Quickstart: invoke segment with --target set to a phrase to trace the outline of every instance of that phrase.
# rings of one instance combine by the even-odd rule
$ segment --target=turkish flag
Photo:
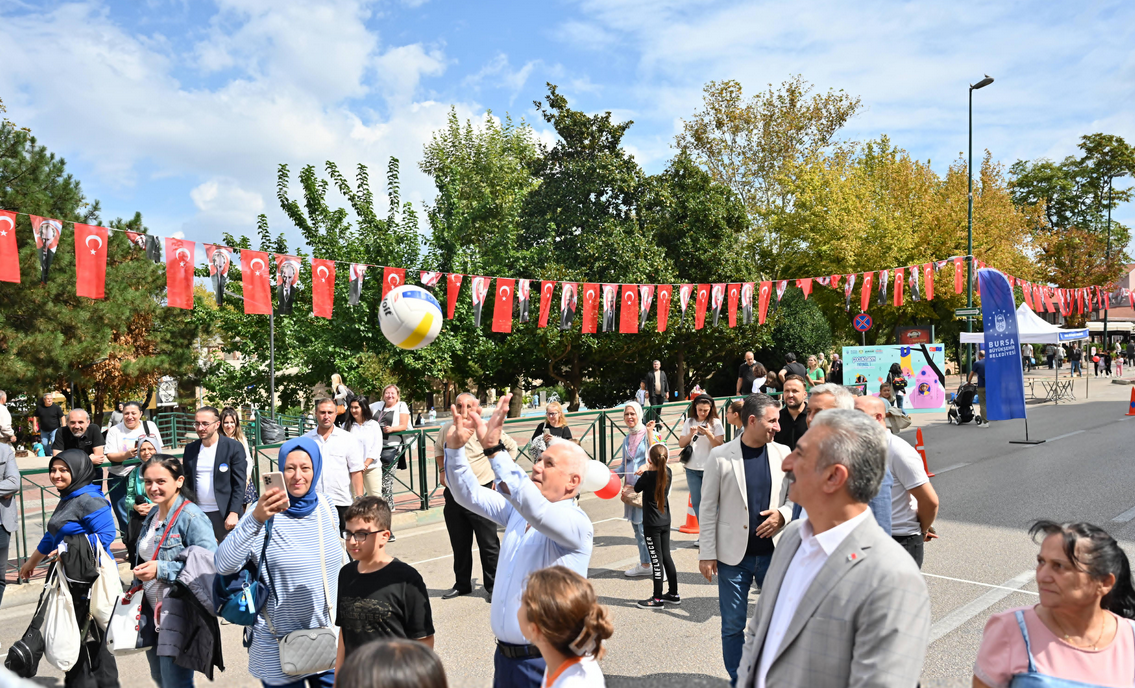
[[[839,281],[842,277],[841,273],[835,275],[831,275],[830,280],[830,285],[832,289],[838,289],[839,285]]]
[[[447,276],[447,287],[446,291],[447,301],[447,319],[453,319],[456,305],[462,281],[463,275],[455,273],[449,273]]]
[[[654,297],[655,285],[638,285],[638,304],[640,313],[638,326],[639,330],[644,329]]]
[[[903,306],[904,300],[903,290],[904,282],[904,276],[905,270],[902,268],[897,268],[894,272],[894,287],[893,305],[897,307]]]
[[[1033,306],[1032,299],[1031,286],[1027,283],[1021,283],[1020,287],[1021,286],[1024,298],[1025,303],[1029,306],[1030,309],[1035,310],[1035,307]]]
[[[332,318],[334,297],[335,277],[335,262],[331,260],[319,259],[312,259],[312,275],[313,315],[329,319]]]
[[[710,309],[713,315],[713,324],[716,328],[719,324],[722,306],[724,305],[726,297],[726,289],[727,285],[724,283],[716,283],[712,285],[710,295]]]
[[[593,283],[586,283],[583,285],[584,297],[584,303],[582,323],[582,331],[585,333],[595,333],[597,329],[598,310],[600,302],[600,285]]]
[[[1101,300],[1101,304],[1104,310],[1109,310],[1110,306],[1110,293],[1106,289],[1100,292],[1097,286],[1097,291]]]
[[[174,238],[166,238],[165,243],[167,275],[167,306],[186,309],[192,309],[194,304],[193,288],[194,284],[194,260],[195,242]]]
[[[666,331],[671,301],[673,285],[669,284],[657,286],[658,299],[657,312],[657,331],[662,332]]]
[[[1053,313],[1056,312],[1053,302],[1052,302],[1048,287],[1044,285],[1041,289],[1043,300],[1046,308],[1049,313]]]
[[[496,294],[494,306],[492,328],[492,332],[510,333],[512,329],[513,298],[515,291],[515,279],[498,278]]]
[[[384,267],[383,280],[382,298],[385,298],[390,291],[395,288],[405,284],[405,270],[401,268]]]
[[[638,333],[638,320],[639,316],[638,301],[638,285],[622,285],[620,297],[620,307],[619,332],[624,333]]]
[[[933,281],[933,263],[927,263],[922,266],[923,274],[923,288],[927,300],[932,300],[934,296]]]
[[[796,280],[796,285],[803,290],[805,301],[812,292],[812,278],[804,278]]]
[[[736,327],[737,319],[737,309],[741,287],[740,283],[728,284],[727,300],[728,298],[728,324],[730,328]]]
[[[550,280],[546,280],[541,282],[538,328],[546,328],[555,286],[555,281]]]
[[[15,223],[17,214],[13,212],[0,210],[0,281],[7,282],[20,283],[20,274],[18,250],[15,233]]]
[[[681,323],[684,323],[684,319],[688,308],[689,299],[694,287],[692,284],[683,284],[679,286],[680,309],[681,313]]]
[[[695,302],[695,320],[694,329],[699,330],[703,328],[709,298],[710,284],[698,284]]]
[[[758,324],[764,324],[766,319],[768,307],[772,289],[772,281],[763,281],[760,283],[759,298]]]
[[[94,299],[105,299],[105,281],[107,265],[107,252],[108,230],[103,227],[74,223],[75,237],[76,277],[77,295]],[[190,296],[190,307],[192,307],[192,296]]]
[[[419,279],[422,285],[431,288],[436,286],[440,280],[442,273],[435,271],[423,271],[419,271]]]
[[[269,281],[268,256],[266,252],[254,251],[245,249],[240,251],[244,306],[244,314],[272,314],[271,290]]]
[[[955,286],[955,294],[961,294],[963,289],[963,261],[966,260],[962,257],[954,257],[955,276],[954,280]]]
[[[874,272],[867,272],[863,274],[863,282],[861,288],[861,311],[866,313],[869,307]]]

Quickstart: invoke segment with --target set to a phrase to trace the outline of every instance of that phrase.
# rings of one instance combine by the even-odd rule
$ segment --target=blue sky
[[[673,153],[673,136],[698,106],[705,81],[735,78],[751,93],[799,72],[820,90],[843,89],[862,98],[864,108],[844,133],[859,141],[884,134],[941,172],[966,148],[967,85],[990,73],[997,82],[975,94],[974,150],[989,149],[1000,162],[1075,154],[1079,136],[1103,130],[1135,142],[1135,2],[898,3],[894,2],[680,2],[627,0],[497,3],[336,0],[147,0],[34,3],[0,0],[0,22],[7,40],[0,50],[0,94],[13,121],[30,128],[49,149],[65,157],[89,196],[102,200],[104,221],[141,210],[152,231],[203,241],[219,240],[222,230],[252,235],[257,214],[267,212],[273,231],[298,236],[275,204],[276,164],[368,163],[377,183],[391,154],[402,160],[403,196],[419,205],[433,197],[431,180],[416,170],[423,146],[454,106],[462,118],[479,118],[486,109],[528,119],[548,141],[552,136],[530,103],[544,95],[544,82],[556,82],[575,108],[635,120],[625,143],[648,172],[659,172]],[[1135,208],[1127,206],[1115,217],[1135,226]]]

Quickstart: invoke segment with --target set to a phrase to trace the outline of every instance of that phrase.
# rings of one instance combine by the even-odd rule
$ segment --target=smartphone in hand
[[[270,472],[263,475],[264,491],[266,492],[274,488],[278,489],[285,493],[287,493],[286,486],[282,472]]]

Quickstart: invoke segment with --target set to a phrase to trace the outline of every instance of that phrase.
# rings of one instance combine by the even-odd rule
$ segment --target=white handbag
[[[90,613],[102,629],[106,629],[116,606],[116,602],[122,594],[122,584],[117,566],[113,557],[104,550],[100,541],[96,541],[95,548],[95,554],[98,560],[99,576],[92,585],[90,592]]]
[[[48,662],[64,673],[74,667],[79,657],[81,642],[81,633],[73,601],[66,578],[61,572],[57,564],[52,570],[47,592],[46,609],[42,631],[45,645],[44,655]]]
[[[265,619],[272,635],[277,639],[281,669],[284,674],[298,676],[320,673],[334,669],[338,650],[338,629],[333,627],[323,627],[293,631],[280,638],[275,631],[268,612],[269,603],[264,610]],[[326,571],[323,526],[322,501],[316,508],[319,527],[320,566],[328,618],[334,617]],[[271,575],[265,561],[264,565],[271,587]]]
[[[143,652],[150,648],[140,641],[142,621],[142,606],[144,599],[143,587],[139,585],[122,594],[114,608],[106,630],[108,650],[115,656],[121,656]]]

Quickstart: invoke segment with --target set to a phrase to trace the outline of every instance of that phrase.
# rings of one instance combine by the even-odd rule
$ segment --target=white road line
[[[1035,571],[1031,569],[1023,572],[987,592],[971,602],[959,607],[932,624],[929,642],[932,643],[953,631],[990,607],[1014,592],[1020,592],[1019,589],[1035,578]]]
[[[1121,523],[1125,523],[1129,522],[1135,518],[1135,507],[1134,507],[1118,515],[1111,520],[1114,522]]]
[[[1078,430],[1071,432],[1067,433],[1050,438],[1045,441],[1048,443],[1080,434],[1084,433],[1086,430]],[[1043,446],[1041,445],[1033,445],[1036,446]]]
[[[955,464],[942,468],[934,470],[935,476],[946,472],[965,467],[972,464],[967,462],[965,463],[961,463]]]
[[[975,581],[932,574],[930,574],[923,572],[923,576],[976,585],[984,587],[1002,589],[1029,594],[1039,595],[1039,593],[1012,588]]]
[[[625,567],[633,564],[637,564],[641,563],[638,556],[636,555],[630,557],[606,564],[602,566],[593,567],[589,567],[589,570],[600,571],[608,570],[611,571],[621,571]]]

